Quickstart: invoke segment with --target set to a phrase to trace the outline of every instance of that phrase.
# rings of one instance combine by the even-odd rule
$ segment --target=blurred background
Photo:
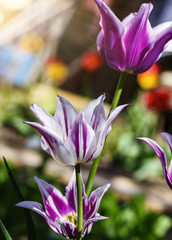
[[[39,104],[51,114],[55,112],[58,94],[66,97],[80,112],[90,101],[105,92],[106,100],[105,107],[108,112],[120,73],[109,68],[97,52],[96,47],[96,38],[100,29],[99,25],[100,15],[93,0],[12,0],[0,0],[0,155],[5,157],[26,200],[42,202],[39,191],[33,179],[35,175],[53,184],[64,193],[64,188],[71,176],[72,169],[59,166],[40,147],[40,135],[31,127],[22,123],[24,121],[38,121],[29,108],[32,103]],[[101,162],[94,183],[95,187],[111,182],[111,189],[103,198],[99,212],[111,219],[96,224],[92,231],[85,239],[120,240],[160,240],[171,239],[172,235],[171,217],[172,213],[172,193],[164,181],[160,162],[151,149],[135,138],[140,137],[149,137],[157,141],[166,153],[169,160],[171,159],[170,152],[167,145],[159,133],[165,130],[172,135],[172,44],[170,43],[158,62],[146,72],[137,76],[132,74],[128,76],[121,99],[119,104],[132,103],[114,122],[112,130],[108,136]],[[3,162],[0,160],[0,217],[14,240],[27,240],[25,223],[22,219],[22,211],[13,205],[18,202],[7,175]],[[172,0],[153,0],[154,9],[150,17],[151,25],[155,26],[163,22],[172,21]],[[137,11],[143,2],[142,0],[105,0],[121,20],[131,12]],[[33,213],[38,240],[47,240],[60,239],[48,227],[41,217]],[[82,168],[84,179],[86,180],[90,167],[90,163]]]

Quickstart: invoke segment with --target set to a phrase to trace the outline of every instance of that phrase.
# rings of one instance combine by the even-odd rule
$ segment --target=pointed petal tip
[[[140,7],[140,8],[144,8],[145,13],[146,12],[150,12],[148,13],[150,14],[153,8],[153,4],[150,2],[148,3],[142,3]]]
[[[35,106],[36,105],[38,104],[31,104],[30,108],[32,111]]]
[[[166,132],[161,132],[161,135],[165,138],[167,136],[171,136],[172,138],[172,135]]]
[[[28,121],[23,121],[24,125],[25,124],[31,125],[33,123]]]
[[[33,178],[36,182],[40,180],[37,176],[34,176]]]
[[[111,184],[109,183],[105,185],[104,184],[104,188],[105,190],[104,189],[105,192],[110,188]]]

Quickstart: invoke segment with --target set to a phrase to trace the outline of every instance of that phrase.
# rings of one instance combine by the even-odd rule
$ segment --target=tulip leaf
[[[28,236],[28,240],[34,240],[32,239],[36,240],[35,228],[33,222],[31,215],[29,211],[30,210],[24,209],[23,210],[24,216],[27,228]],[[7,172],[13,187],[19,200],[20,201],[24,201],[24,198],[18,187],[16,182],[11,171],[5,158],[3,157],[4,162],[6,169]]]
[[[12,239],[9,234],[7,230],[3,224],[1,220],[0,221],[0,228],[3,233],[6,240],[12,240]]]

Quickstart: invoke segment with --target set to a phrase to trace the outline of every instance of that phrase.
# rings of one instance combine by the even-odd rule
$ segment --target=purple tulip
[[[132,13],[128,16],[121,22],[106,4],[101,0],[94,0],[98,6],[101,16],[100,25],[102,29],[99,34],[97,38],[97,47],[100,54],[104,59],[110,67],[121,71],[125,71],[133,73],[141,73],[145,71],[151,67],[159,58],[161,54],[164,49],[167,42],[172,39],[172,22],[167,22],[159,25],[153,28],[151,26],[148,18],[150,14],[153,7],[151,3],[145,4],[147,3],[142,4],[138,12],[136,13]]]
[[[142,140],[148,144],[154,151],[160,160],[162,165],[163,170],[166,181],[170,188],[172,189],[172,160],[171,160],[169,168],[167,170],[167,161],[166,156],[164,152],[160,146],[154,141],[148,138],[143,137],[138,139]],[[172,135],[169,134],[164,132],[165,133],[161,133],[164,138],[168,144],[172,154]]]
[[[16,204],[16,206],[30,209],[40,214],[46,221],[52,230],[58,234],[70,239],[76,238],[77,228],[77,189],[76,184],[75,169],[66,189],[66,193],[64,197],[61,192],[53,186],[42,180],[34,176],[34,178],[38,185],[43,199],[44,209],[41,204],[36,202],[30,201],[24,201],[20,203]],[[97,221],[107,219],[109,218],[101,216],[97,213],[99,206],[100,202],[104,194],[110,186],[110,184],[106,184],[105,186],[100,187],[93,191],[88,200],[87,198],[84,185],[82,178],[81,177],[82,185],[83,212],[83,221],[82,238],[86,235],[91,231],[92,227]]]
[[[108,119],[106,119],[103,103],[105,96],[101,95],[100,97],[90,102],[85,108],[82,112],[77,112],[75,108],[64,98],[60,96],[58,100],[56,111],[54,117],[48,113],[41,107],[38,105],[34,104],[30,107],[42,124],[34,122],[24,122],[35,128],[39,132],[41,133],[42,137],[41,145],[44,150],[52,156],[55,160],[63,165],[70,165],[74,166],[79,163],[85,163],[94,159],[99,156],[102,150],[104,144],[105,138],[111,129],[111,124],[118,115],[127,105],[123,105],[118,107],[111,111]]]

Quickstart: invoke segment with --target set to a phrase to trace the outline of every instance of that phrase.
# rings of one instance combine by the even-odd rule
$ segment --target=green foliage
[[[29,210],[25,209],[23,209],[24,217],[27,228],[28,238],[28,240],[36,239],[35,229],[32,218],[30,214]],[[11,171],[5,158],[3,157],[4,162],[6,170],[8,174],[10,180],[12,184],[13,189],[14,189],[19,200],[20,201],[24,201],[24,198],[21,192],[20,191],[19,187],[18,187],[14,177]]]
[[[112,130],[109,134],[105,145],[104,154],[104,158],[109,158],[114,163],[115,169],[122,169],[128,172],[132,173],[136,171],[140,171],[146,167],[145,165],[149,164],[153,166],[147,175],[143,174],[141,179],[138,174],[134,174],[135,177],[138,177],[139,180],[143,180],[145,176],[145,178],[151,174],[158,174],[163,171],[161,171],[161,166],[159,160],[155,159],[155,155],[151,148],[144,145],[141,141],[136,138],[145,136],[143,137],[155,138],[155,134],[157,126],[158,115],[152,112],[147,111],[142,105],[141,101],[137,100],[138,101],[134,101],[132,105],[128,107],[125,113],[120,115],[122,121],[118,122],[114,122]]]
[[[29,108],[30,107],[28,102],[27,93],[26,89],[14,88],[8,88],[2,87],[0,97],[1,104],[0,113],[0,126],[6,126],[14,128],[15,130],[21,134],[21,135],[26,136],[30,135],[34,133],[33,129],[26,125],[27,124],[22,124],[23,121],[28,120],[34,120],[34,117],[32,113]]]
[[[156,213],[147,210],[144,205],[144,199],[142,196],[138,196],[134,197],[130,202],[126,203],[121,202],[117,201],[116,197],[111,193],[107,193],[103,199],[101,203],[99,211],[102,215],[107,216],[111,219],[105,220],[95,224],[93,231],[84,239],[115,240],[115,239],[122,240],[166,240],[165,235],[167,231],[171,226],[171,222],[170,218],[165,215],[160,215]]]
[[[144,198],[140,196],[134,197],[131,201],[126,203],[118,201],[113,193],[110,192],[105,194],[100,205],[99,213],[104,216],[107,216],[111,219],[101,221],[95,224],[91,232],[85,239],[94,240],[92,239],[107,240],[138,240],[166,240],[165,234],[171,225],[171,221],[169,217],[163,214],[162,215],[148,211],[144,206]],[[13,240],[18,240],[21,235],[26,235],[26,228],[23,219],[22,210],[14,206],[18,201],[12,188],[4,166],[0,163],[0,192],[2,192],[0,203],[0,217],[3,221],[5,226],[12,235]],[[20,169],[16,169],[10,163],[10,168],[17,182],[20,189],[26,200],[36,201],[42,203],[42,199],[36,183],[33,179],[34,174],[35,175],[54,185],[59,189],[64,192],[64,187],[56,183],[54,179],[43,175],[41,169],[24,168]],[[34,223],[36,228],[36,233],[38,240],[56,240],[54,239],[65,240],[53,232],[48,226],[43,218],[32,211],[31,213],[34,219]],[[6,240],[2,238],[1,240]]]
[[[22,209],[15,206],[16,203],[20,202],[16,196],[15,192],[12,186],[11,186],[9,178],[5,168],[4,164],[0,163],[0,192],[2,193],[0,201],[0,218],[3,222],[7,229],[11,234],[12,240],[18,240],[19,236],[26,235],[26,229],[25,222],[23,216]],[[52,184],[53,179],[43,175],[41,169],[25,168],[21,168],[17,169],[10,163],[9,166],[13,175],[16,180],[22,194],[25,198],[25,200],[29,200],[36,201],[41,203],[42,201],[41,195],[38,189],[37,185],[33,179],[33,176],[37,175],[39,177]],[[34,223],[36,227],[36,234],[39,240],[53,240],[58,238],[53,235],[49,234],[51,231],[46,223],[43,218],[36,214],[31,211],[31,213],[34,218]],[[53,183],[58,189],[63,190],[64,188],[60,185]],[[1,237],[0,236],[0,240],[5,240],[5,238]]]

